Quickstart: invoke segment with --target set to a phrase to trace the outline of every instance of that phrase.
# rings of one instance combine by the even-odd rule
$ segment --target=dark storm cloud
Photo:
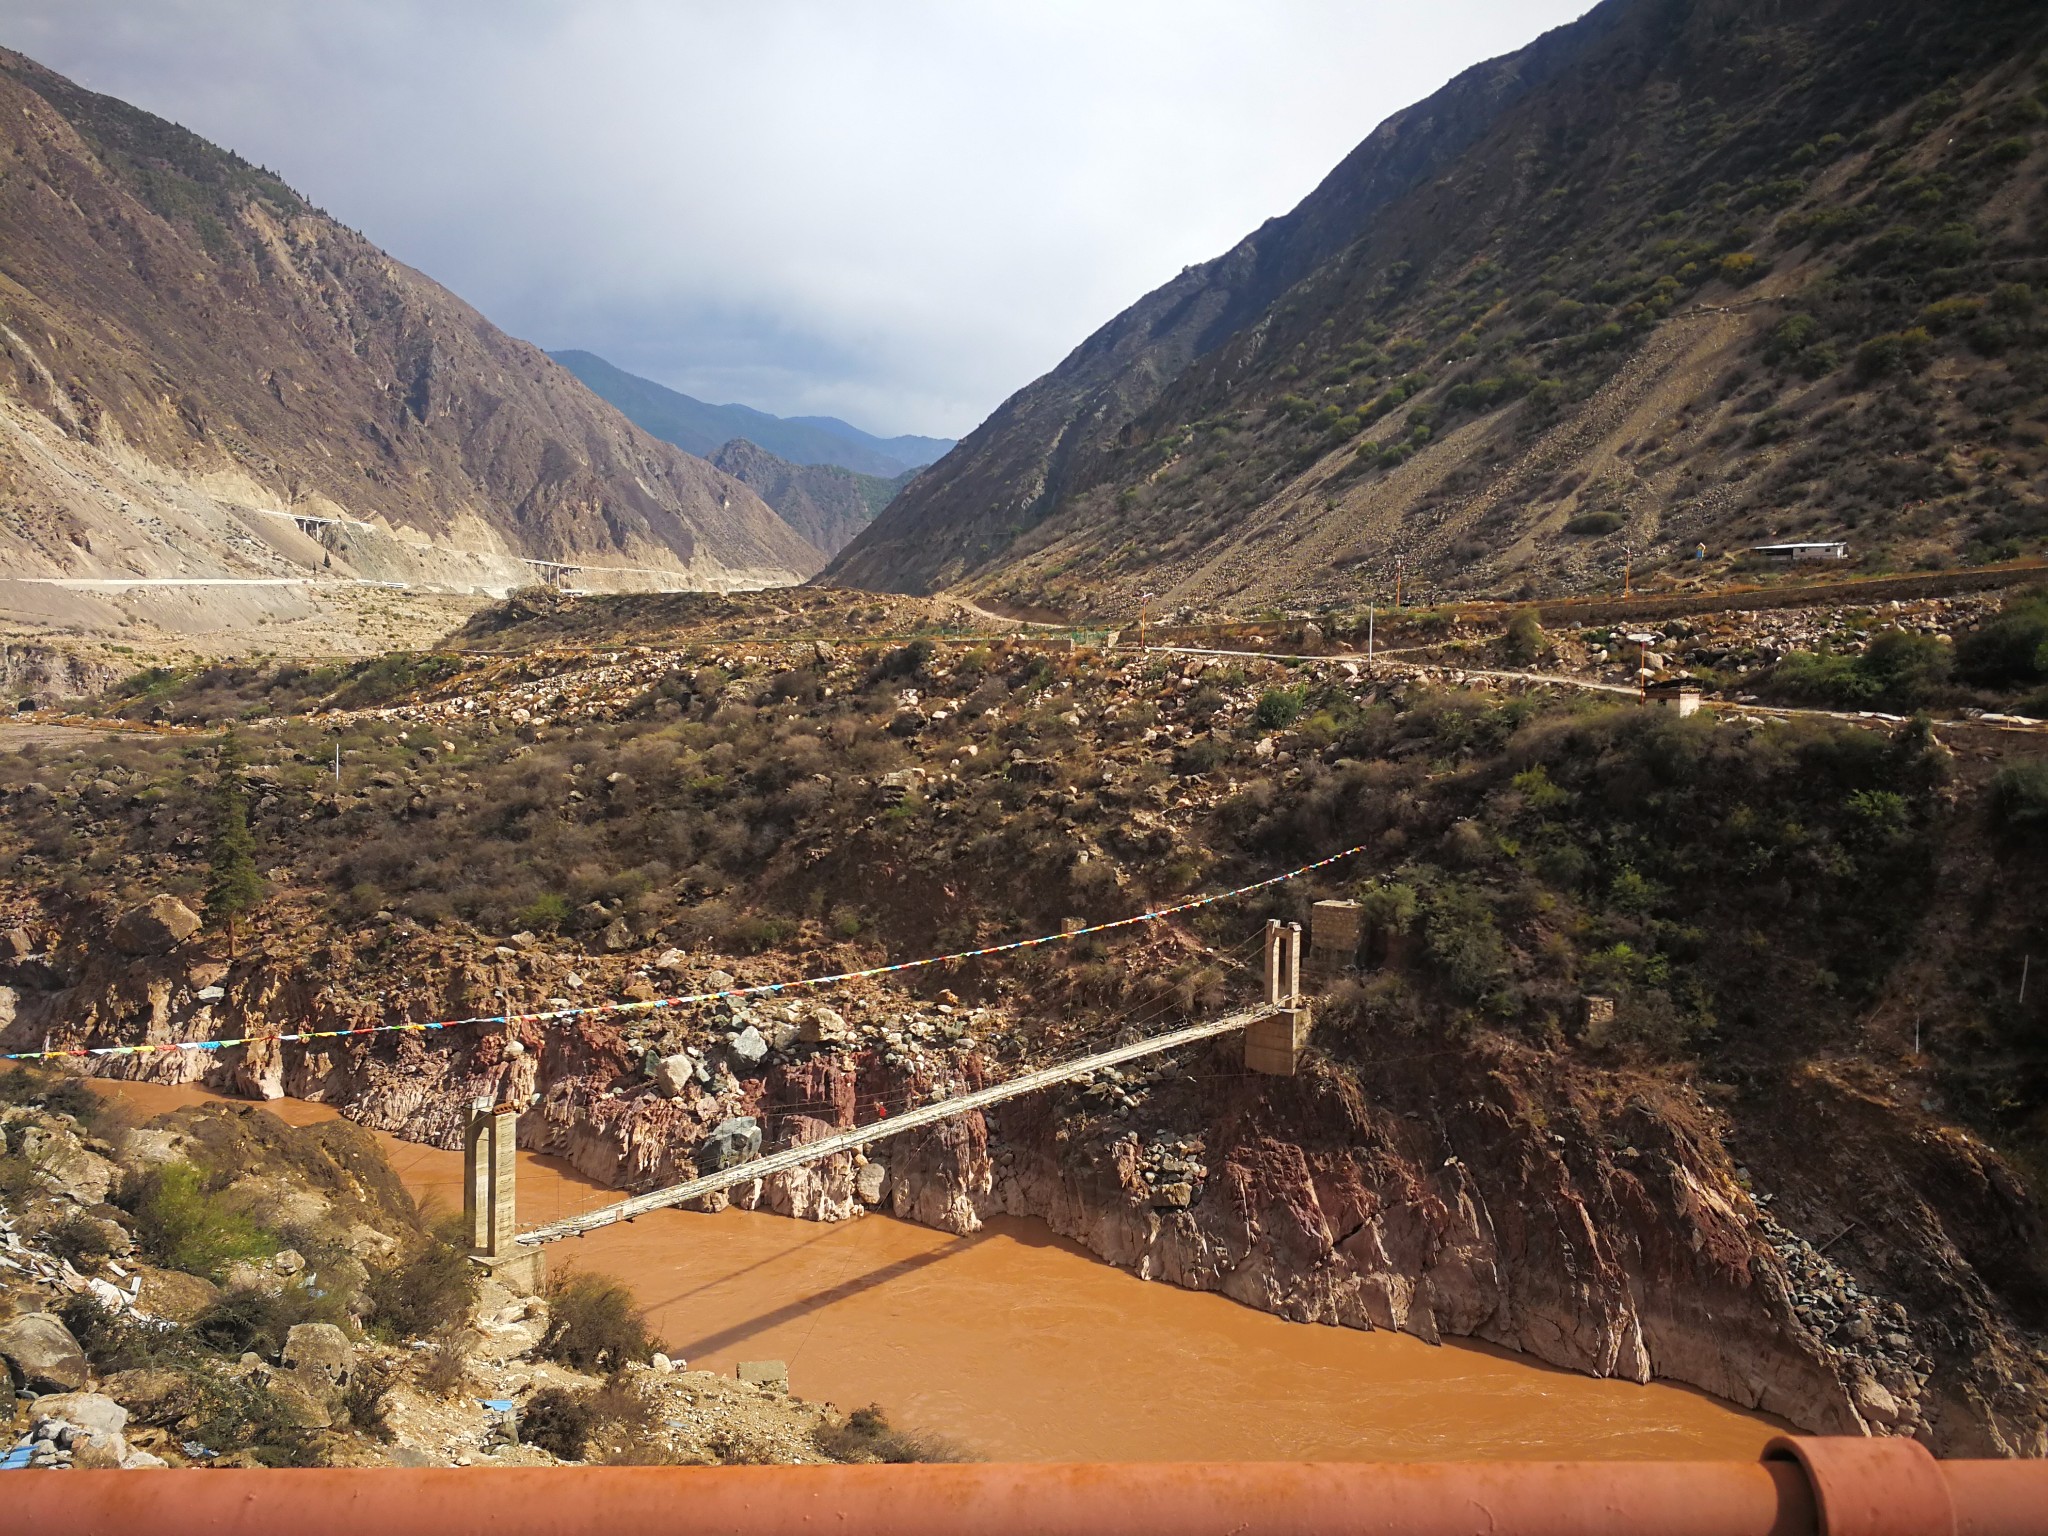
[[[501,325],[551,348],[584,347],[697,395],[793,414],[831,412],[883,432],[960,433],[1133,298],[1291,205],[1378,121],[1465,67],[1570,18],[1583,0],[1292,0],[1031,0],[1002,5],[964,0],[671,0],[0,0],[0,40],[85,83],[177,120],[278,171],[318,204],[463,295]]]

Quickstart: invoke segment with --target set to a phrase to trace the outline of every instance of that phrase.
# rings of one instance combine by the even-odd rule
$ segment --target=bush
[[[1419,897],[1412,886],[1396,882],[1375,885],[1362,891],[1359,898],[1363,919],[1367,924],[1398,934],[1405,934],[1412,928],[1420,910]]]
[[[1254,712],[1255,721],[1260,727],[1270,730],[1281,729],[1293,723],[1302,714],[1306,701],[1304,689],[1296,688],[1269,690],[1260,697]]]
[[[1929,703],[1947,681],[1951,665],[1950,648],[1932,636],[1894,629],[1879,633],[1860,656],[1835,652],[1795,652],[1783,658],[1769,673],[1768,685],[1775,694],[1816,707],[1849,709],[1887,706],[1907,711]]]
[[[1869,382],[1888,375],[1916,370],[1924,364],[1933,349],[1933,337],[1925,328],[1915,327],[1908,330],[1873,337],[1858,348],[1855,359],[1856,374],[1860,381]]]
[[[843,1423],[822,1422],[814,1433],[814,1442],[822,1453],[839,1462],[902,1464],[908,1463],[959,1462],[971,1459],[961,1448],[940,1437],[899,1430],[890,1425],[882,1409],[876,1405],[854,1411]]]
[[[436,1234],[415,1245],[399,1262],[372,1274],[367,1291],[371,1325],[397,1339],[426,1338],[465,1318],[476,1297],[478,1282],[477,1270],[460,1248]]]
[[[1997,618],[1957,641],[1956,670],[1964,680],[1974,685],[1993,688],[2026,687],[2048,679],[2048,595],[2037,595],[2007,603]]]
[[[1612,511],[1594,511],[1579,514],[1568,520],[1564,526],[1564,532],[1571,535],[1585,537],[1603,536],[1618,531],[1623,525],[1624,519]]]
[[[589,1438],[596,1424],[596,1416],[588,1394],[560,1387],[548,1387],[534,1393],[519,1414],[519,1432],[521,1440],[536,1446],[565,1461],[583,1460]]]
[[[1499,985],[1507,970],[1507,951],[1489,903],[1478,889],[1462,883],[1449,883],[1430,895],[1425,908],[1425,940],[1428,954],[1453,992],[1470,1002],[1478,1002]]]
[[[276,1236],[244,1215],[227,1207],[217,1194],[208,1191],[201,1171],[189,1163],[173,1163],[151,1168],[122,1192],[121,1204],[135,1216],[139,1244],[154,1261],[168,1268],[216,1278],[232,1261],[266,1258],[282,1246]]]
[[[581,1370],[621,1369],[630,1361],[646,1362],[659,1346],[648,1330],[647,1320],[624,1285],[612,1277],[591,1273],[566,1271],[548,1284],[547,1295],[551,1313],[549,1328],[541,1342],[540,1353]]]
[[[1506,654],[1511,661],[1525,663],[1533,660],[1547,649],[1547,643],[1536,610],[1522,609],[1514,614],[1507,625],[1504,638]]]
[[[100,1223],[78,1212],[43,1233],[44,1243],[48,1250],[69,1261],[75,1266],[92,1267],[108,1257],[112,1250]]]
[[[2048,839],[2048,762],[2034,761],[2010,765],[2000,770],[1992,780],[1989,801],[1994,824],[2009,835]]]

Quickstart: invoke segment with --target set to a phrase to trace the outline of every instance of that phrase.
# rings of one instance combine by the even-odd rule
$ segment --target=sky
[[[580,347],[694,396],[787,414],[836,414],[871,432],[960,436],[1132,301],[1296,204],[1376,124],[1461,71],[1575,17],[1591,0],[861,0],[0,0],[0,41],[89,86],[173,119],[277,172],[314,203],[461,295],[503,328],[552,350]]]

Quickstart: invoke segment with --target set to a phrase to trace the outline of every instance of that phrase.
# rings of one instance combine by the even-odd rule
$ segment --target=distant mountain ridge
[[[629,372],[588,351],[569,348],[549,355],[645,431],[707,460],[728,442],[742,438],[796,465],[835,465],[858,473],[888,479],[935,461],[954,446],[951,440],[914,436],[878,438],[834,417],[781,418],[745,405],[712,405]]]
[[[891,502],[921,470],[911,469],[892,479],[859,474],[836,465],[800,465],[789,462],[742,438],[723,444],[711,458],[713,465],[753,489],[793,528],[828,556],[843,548]]]
[[[0,576],[38,580],[380,581],[470,592],[532,583],[537,561],[578,567],[580,585],[755,586],[800,581],[822,558],[747,487],[636,427],[534,347],[505,335],[461,300],[320,212],[276,177],[172,123],[82,88],[19,54],[0,50]]]

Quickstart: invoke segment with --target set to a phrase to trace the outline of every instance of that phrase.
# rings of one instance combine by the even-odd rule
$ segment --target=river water
[[[728,1371],[740,1359],[785,1359],[795,1393],[847,1409],[876,1401],[896,1423],[945,1435],[992,1460],[1754,1459],[1779,1424],[1679,1386],[1596,1380],[1478,1344],[1427,1345],[1406,1335],[1291,1323],[1214,1296],[1143,1281],[1098,1260],[1036,1222],[1002,1219],[965,1238],[874,1215],[828,1225],[731,1210],[713,1216],[666,1209],[549,1249],[550,1262],[611,1273],[630,1284],[673,1352],[694,1367]],[[517,1212],[525,1224],[554,1220],[619,1198],[555,1159],[520,1153]],[[377,1135],[381,1146],[415,1197],[460,1209],[461,1155]],[[192,1087],[96,1082],[146,1115],[217,1098]],[[285,1099],[264,1106],[295,1124],[333,1117],[328,1107]]]

